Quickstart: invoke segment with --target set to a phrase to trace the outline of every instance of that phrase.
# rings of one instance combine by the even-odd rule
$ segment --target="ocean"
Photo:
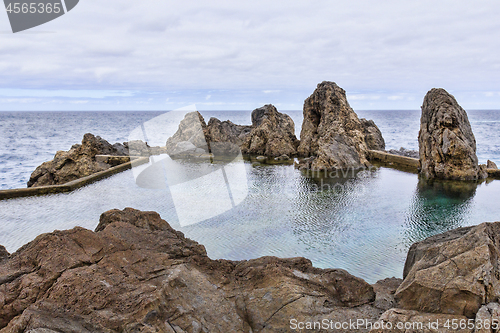
[[[344,180],[318,192],[318,183],[306,177],[290,165],[268,166],[244,162],[243,166],[246,180],[247,193],[239,204],[219,214],[212,214],[198,223],[187,225],[182,223],[175,195],[168,189],[149,189],[138,187],[130,170],[70,193],[0,201],[0,243],[11,253],[41,233],[80,226],[94,230],[101,213],[109,209],[130,207],[156,211],[174,227],[205,246],[210,257],[237,260],[254,258],[265,255],[285,257],[302,256],[309,258],[316,267],[342,268],[371,282],[390,276],[401,277],[407,249],[414,242],[434,234],[454,228],[483,222],[500,220],[500,207],[494,203],[500,195],[500,181],[486,182],[466,190],[424,186],[420,183],[416,175],[382,167],[364,176]],[[118,112],[0,112],[0,189],[24,188],[33,170],[44,161],[51,160],[57,150],[67,150],[88,132],[98,135],[112,143],[127,141],[131,132],[145,122],[165,112]],[[419,111],[358,111],[358,116],[374,120],[382,132],[388,149],[404,148],[418,150]],[[481,111],[468,111],[469,118],[476,138],[478,158],[482,164],[489,159],[500,165],[500,111]],[[250,111],[201,111],[207,122],[211,116],[241,124],[250,124]],[[195,200],[184,207],[185,211],[210,211],[222,204],[216,195],[208,199]],[[283,111],[293,118],[298,136],[302,120],[302,111]],[[201,185],[199,198],[212,190],[212,185]]]

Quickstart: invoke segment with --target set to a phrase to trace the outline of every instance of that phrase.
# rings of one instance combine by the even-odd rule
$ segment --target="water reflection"
[[[364,170],[336,171],[328,173],[314,174],[303,172],[299,182],[296,186],[293,198],[293,210],[294,214],[290,216],[292,221],[293,233],[299,242],[305,245],[307,249],[313,249],[321,253],[331,253],[350,242],[366,242],[365,236],[358,233],[361,229],[359,223],[362,218],[357,219],[361,213],[359,203],[366,200],[367,189],[371,180],[377,176],[377,168]]]
[[[431,180],[420,179],[410,206],[409,212],[406,217],[406,227],[404,238],[406,245],[409,246],[413,243],[424,239],[430,236],[440,233],[468,224],[475,194],[478,184],[473,182],[455,181]]]

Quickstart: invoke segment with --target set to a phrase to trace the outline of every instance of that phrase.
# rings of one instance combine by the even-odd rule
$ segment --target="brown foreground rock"
[[[347,101],[345,91],[333,82],[324,81],[318,85],[312,95],[305,100],[303,113],[304,117],[300,136],[301,140],[298,149],[298,154],[305,157],[312,156],[302,161],[298,166],[300,169],[321,170],[344,169],[352,168],[356,169],[368,166],[368,149],[365,139],[365,128]]]
[[[80,228],[41,235],[0,263],[0,332],[64,332],[285,332],[290,330],[292,318],[301,322],[319,320],[346,321],[361,318],[376,321],[383,311],[372,304],[376,297],[372,286],[342,270],[314,268],[309,260],[302,258],[283,259],[268,257],[245,261],[212,260],[208,258],[204,247],[184,237],[182,233],[174,230],[155,212],[141,212],[127,207],[124,211],[114,210],[103,213],[95,232]]]
[[[377,322],[373,323],[371,333],[448,333],[446,332],[471,333],[475,330],[467,327],[467,317],[458,315],[442,314],[424,313],[416,311],[399,309],[390,309],[383,314]],[[462,328],[460,324],[465,325],[465,328]]]
[[[476,154],[476,142],[466,112],[457,102],[454,97],[443,89],[432,88],[426,95],[423,102],[419,138],[419,150],[421,175],[428,179],[436,178],[458,180],[475,180],[487,178],[487,174],[485,168],[478,165],[478,160]]]
[[[500,222],[494,223],[483,223],[476,226],[456,229],[426,239],[411,246],[406,261],[403,275],[405,280],[399,287],[395,295],[401,308],[432,313],[441,313],[459,315],[474,318],[480,307],[485,304],[496,301],[500,296],[500,272],[499,268],[500,240]]]
[[[128,155],[128,151],[126,147],[119,143],[112,145],[100,137],[88,133],[84,135],[81,145],[75,145],[68,151],[58,151],[52,161],[45,162],[36,168],[36,170],[32,173],[27,187],[32,187],[63,184],[107,169],[111,167],[109,164],[96,161],[95,155],[109,155],[124,156]]]

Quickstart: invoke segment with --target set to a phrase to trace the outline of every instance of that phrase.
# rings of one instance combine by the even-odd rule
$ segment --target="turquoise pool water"
[[[310,178],[290,165],[256,165],[242,160],[240,166],[244,176],[238,179],[238,185],[245,195],[233,199],[235,205],[222,209],[227,201],[210,182],[196,184],[199,195],[187,202],[168,188],[147,189],[137,186],[132,169],[71,193],[0,201],[0,243],[12,252],[42,233],[79,226],[95,229],[101,213],[109,209],[131,207],[138,209],[156,211],[175,228],[184,232],[186,236],[205,245],[210,257],[237,260],[254,258],[265,255],[284,257],[303,256],[309,258],[315,266],[325,268],[342,268],[370,282],[392,276],[401,277],[407,249],[414,242],[434,234],[458,227],[500,220],[500,207],[497,203],[500,193],[500,181],[486,182],[479,185],[436,182],[432,184],[419,182],[417,175],[381,167],[346,178]],[[201,214],[197,223],[185,224],[179,216],[189,211],[207,212],[205,219]],[[231,168],[226,168],[227,175],[231,176]]]

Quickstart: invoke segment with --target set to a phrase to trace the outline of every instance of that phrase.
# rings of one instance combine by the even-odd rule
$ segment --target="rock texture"
[[[95,155],[112,155],[125,156],[128,152],[126,148],[121,144],[112,145],[105,140],[88,133],[84,135],[81,145],[75,145],[68,151],[58,151],[52,161],[46,162],[36,168],[36,170],[32,173],[27,187],[32,187],[62,184],[108,169],[112,165],[96,161]]]
[[[419,135],[419,150],[421,175],[429,179],[433,178],[463,180],[474,180],[486,178],[487,175],[483,167],[479,167],[476,152],[476,142],[465,110],[461,108],[453,96],[444,90],[433,88],[425,96],[422,108],[421,123]]]
[[[4,246],[0,245],[0,261],[4,260],[5,259],[9,258],[10,254],[7,251]]]
[[[245,261],[212,260],[207,257],[205,248],[172,228],[155,212],[141,212],[127,207],[124,211],[112,210],[103,214],[95,232],[80,228],[41,235],[0,263],[0,332],[74,332],[289,332],[291,318],[303,321],[327,319],[337,321],[365,318],[375,321],[383,311],[372,304],[376,297],[372,286],[342,270],[314,268],[309,260],[302,258],[283,259],[268,257]]]
[[[487,169],[498,169],[497,165],[494,162],[490,160],[488,160],[487,163]]]
[[[368,148],[365,139],[365,129],[346,99],[345,91],[334,83],[325,81],[319,84],[311,96],[305,100],[303,113],[304,117],[300,136],[301,140],[298,149],[298,154],[307,157],[312,157],[301,162],[298,168],[317,170],[325,170],[355,168],[361,168],[369,165],[367,158],[367,152]]]
[[[166,152],[173,158],[184,158],[193,155],[197,156],[201,154],[210,152],[210,143],[207,126],[203,117],[198,111],[187,113],[184,118],[180,123],[178,129],[174,135],[167,140],[166,145]]]
[[[476,326],[474,332],[475,333],[493,333],[498,332],[500,324],[500,305],[497,303],[490,303],[486,305],[483,305],[479,310],[476,315],[475,322]]]
[[[299,142],[295,135],[295,126],[293,121],[290,116],[279,112],[273,105],[267,105],[254,110],[251,115],[252,121],[252,129],[241,146],[243,154],[262,155],[269,157],[277,157],[282,155],[295,156]]]
[[[228,120],[224,121],[220,121],[219,119],[212,117],[209,121],[207,126],[208,130],[208,135],[213,153],[217,156],[234,155],[240,153],[241,149],[240,147],[252,129],[250,126],[237,125]]]
[[[254,155],[264,155],[270,157],[275,157],[283,155],[295,156],[299,142],[296,137],[293,120],[288,115],[281,113],[272,105],[267,105],[252,112],[252,126],[237,125],[228,120],[223,122],[216,118],[211,118],[207,126],[201,114],[197,112],[188,113],[181,122],[177,132],[168,140],[166,145],[168,153],[173,158],[180,157],[185,158],[191,155],[202,154],[201,149],[211,153],[216,157],[233,157],[240,153]]]
[[[381,316],[378,322],[373,323],[371,333],[442,333],[451,332],[464,333],[472,333],[473,329],[467,328],[468,318],[464,316],[456,315],[444,314],[424,313],[416,311],[400,309],[390,309]],[[459,326],[461,322],[466,325],[464,329]],[[452,328],[452,323],[456,323],[457,328]],[[445,327],[448,323],[449,328]]]
[[[364,118],[360,118],[360,122],[363,128],[365,137],[365,142],[368,149],[373,150],[378,150],[382,151],[385,150],[385,140],[384,140],[381,132],[374,122],[373,120],[368,120]]]
[[[409,250],[404,269],[404,280],[398,289],[395,296],[399,301],[399,306],[406,309],[432,313],[441,313],[467,316],[472,319],[482,305],[495,301],[500,297],[500,273],[498,261],[500,248],[500,222],[494,223],[484,223],[477,226],[456,229],[432,237],[412,245]]]
[[[401,284],[403,280],[398,278],[392,277],[394,278],[387,278],[383,280],[377,281],[373,286],[374,290],[376,294],[376,299],[374,305],[378,308],[387,310],[398,306],[394,296],[397,289]]]

